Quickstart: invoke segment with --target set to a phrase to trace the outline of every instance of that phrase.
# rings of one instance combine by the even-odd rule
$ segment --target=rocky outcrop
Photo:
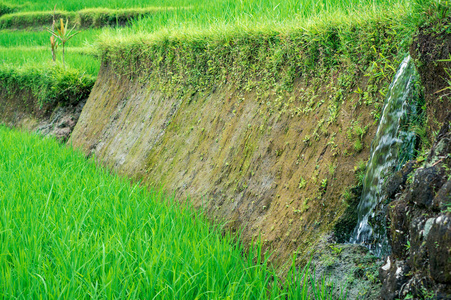
[[[422,83],[424,87],[424,95],[426,104],[428,133],[432,136],[432,133],[438,131],[451,109],[450,93],[449,84],[451,73],[451,34],[448,29],[451,19],[450,17],[436,21],[429,21],[419,28],[417,33],[414,38],[410,48],[410,54],[415,59],[415,63],[420,75]],[[447,10],[449,8],[441,8]]]
[[[388,235],[392,252],[380,270],[380,278],[383,284],[381,295],[383,299],[451,299],[451,112],[450,90],[451,50],[451,35],[447,29],[451,21],[447,16],[431,15],[414,37],[410,50],[411,55],[414,59],[422,81],[427,113],[427,122],[426,126],[429,137],[435,140],[426,158],[422,161],[412,162],[405,166],[402,173],[395,174],[387,181],[388,201],[392,200],[388,209]],[[434,138],[434,131],[438,133]]]
[[[392,177],[388,182],[388,186],[399,186],[399,193],[392,195],[393,199],[389,206],[388,212],[389,228],[388,234],[392,252],[380,270],[380,278],[383,283],[382,294],[382,299],[404,299],[410,297],[417,299],[427,298],[442,299],[451,299],[451,132],[450,128],[451,120],[451,114],[449,114],[443,125],[431,150],[426,160],[418,164],[413,168],[404,168],[410,171],[405,179],[399,181],[399,174]]]

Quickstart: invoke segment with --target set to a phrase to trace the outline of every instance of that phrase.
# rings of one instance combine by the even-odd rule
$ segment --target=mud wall
[[[47,136],[51,136],[61,141],[65,142],[69,137],[78,120],[86,100],[82,100],[77,103],[63,105],[58,103],[42,103],[33,93],[31,89],[27,88],[19,88],[14,85],[10,85],[8,89],[0,89],[0,124],[38,133]]]
[[[319,237],[329,231],[347,206],[342,194],[356,181],[355,169],[357,162],[366,160],[369,155],[369,148],[377,123],[371,115],[372,106],[362,104],[354,91],[366,85],[364,81],[352,85],[350,90],[340,96],[339,113],[332,119],[330,108],[335,99],[337,86],[335,82],[312,83],[297,82],[292,92],[281,99],[270,93],[263,95],[240,91],[231,86],[211,90],[202,95],[195,94],[180,98],[171,98],[152,90],[137,80],[133,81],[117,76],[112,68],[105,63],[69,142],[75,147],[83,149],[88,155],[94,154],[108,166],[119,172],[174,193],[177,200],[184,201],[188,198],[195,206],[203,209],[212,217],[227,221],[231,230],[242,228],[245,240],[261,238],[265,246],[277,250],[275,257],[284,261],[300,248],[303,254],[316,243]],[[353,130],[356,126],[367,127],[358,137]]]
[[[411,56],[415,59],[415,63],[419,72],[424,89],[424,94],[426,102],[428,128],[427,129],[433,141],[435,137],[433,135],[438,133],[451,110],[450,86],[451,80],[451,35],[446,28],[450,25],[451,19],[449,18],[436,22],[427,23],[419,28],[414,37],[410,50]]]
[[[0,88],[0,119],[3,124],[20,128],[29,129],[36,127],[40,119],[48,117],[50,114],[50,110],[44,107],[40,108],[37,104],[37,100],[29,89],[18,89],[12,86],[9,91]]]

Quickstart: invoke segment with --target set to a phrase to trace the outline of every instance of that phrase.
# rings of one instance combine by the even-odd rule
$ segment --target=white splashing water
[[[370,249],[378,256],[385,252],[388,248],[388,242],[386,236],[385,231],[380,228],[376,228],[369,223],[369,220],[375,216],[374,208],[383,200],[382,187],[387,173],[392,171],[397,163],[399,150],[403,140],[411,134],[400,132],[401,122],[401,118],[406,112],[408,108],[408,101],[412,94],[414,88],[416,73],[415,67],[409,55],[402,62],[390,86],[377,132],[371,146],[371,155],[367,165],[365,177],[363,184],[363,190],[360,202],[358,206],[358,222],[351,239],[351,243],[362,243]]]

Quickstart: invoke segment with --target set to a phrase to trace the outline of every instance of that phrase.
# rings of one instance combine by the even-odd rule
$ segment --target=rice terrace
[[[0,299],[451,299],[451,2],[440,0],[222,0],[209,1],[189,0],[83,0],[49,1],[0,0]]]

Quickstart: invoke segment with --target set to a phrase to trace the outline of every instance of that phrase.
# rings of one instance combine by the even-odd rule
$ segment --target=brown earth
[[[29,89],[25,88],[20,89],[12,86],[9,91],[2,89],[0,91],[0,123],[10,127],[13,127],[29,131],[37,132],[45,136],[51,136],[63,142],[67,141],[71,133],[77,122],[83,108],[85,101],[82,101],[74,105],[61,106],[56,104],[51,105],[47,104],[41,105],[37,99]]]
[[[93,154],[111,168],[153,186],[159,186],[175,194],[177,200],[182,201],[188,197],[195,207],[202,208],[211,217],[227,221],[231,230],[243,229],[243,238],[247,242],[260,237],[266,248],[275,250],[273,257],[278,264],[286,262],[296,250],[300,260],[323,236],[330,231],[347,206],[342,196],[347,188],[356,183],[355,168],[357,162],[368,159],[370,144],[376,129],[376,122],[370,114],[375,108],[371,105],[359,104],[359,96],[351,91],[359,87],[364,90],[366,78],[353,85],[338,102],[335,82],[297,82],[293,91],[282,96],[267,92],[258,96],[255,92],[244,93],[231,86],[215,89],[204,95],[195,94],[181,99],[173,99],[147,89],[146,84],[118,77],[105,63],[69,142],[75,147],[83,149],[88,155]],[[368,127],[362,138],[362,150],[354,146],[360,140],[351,129],[357,126]],[[331,108],[339,106],[337,118],[332,117]]]

